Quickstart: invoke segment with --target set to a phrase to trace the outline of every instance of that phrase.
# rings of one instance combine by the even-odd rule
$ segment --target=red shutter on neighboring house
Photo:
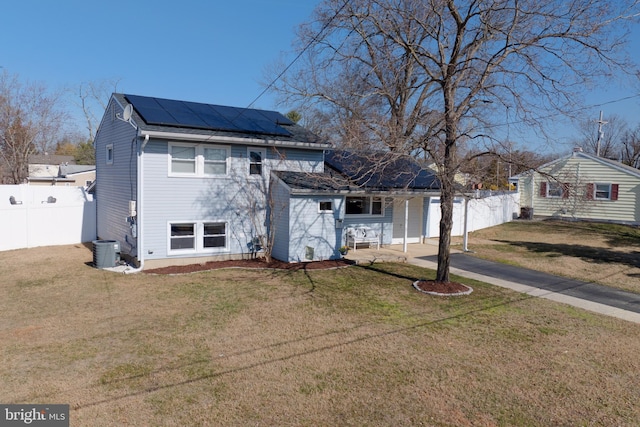
[[[611,200],[616,201],[614,200],[618,200],[619,185],[617,184],[611,184]]]
[[[589,200],[593,200],[594,198],[594,184],[592,183],[588,183],[587,186],[587,190],[586,199]]]
[[[569,198],[569,194],[570,184],[568,183],[563,183],[562,186],[563,191],[562,198]]]
[[[540,194],[539,192],[540,197],[546,197],[547,195],[547,183],[545,182],[541,182],[540,185]]]

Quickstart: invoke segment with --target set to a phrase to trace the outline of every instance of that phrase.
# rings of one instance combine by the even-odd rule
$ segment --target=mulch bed
[[[241,268],[264,269],[273,269],[293,271],[303,270],[331,269],[355,265],[354,261],[343,259],[293,263],[289,263],[273,259],[269,264],[262,258],[256,258],[254,259],[212,261],[201,264],[195,264],[175,266],[171,266],[146,270],[142,270],[146,273],[151,274],[180,274],[224,268]]]
[[[423,292],[431,294],[446,295],[462,295],[470,293],[472,288],[457,282],[439,282],[432,280],[419,280],[413,283],[415,288]]]

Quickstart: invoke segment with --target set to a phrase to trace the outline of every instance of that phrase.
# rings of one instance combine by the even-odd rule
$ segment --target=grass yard
[[[2,363],[0,367],[0,401],[4,403],[69,403],[72,426],[420,426],[547,426],[551,425],[634,426],[640,418],[640,326],[466,279],[454,278],[475,288],[471,296],[447,298],[432,297],[415,291],[410,284],[417,278],[433,278],[433,272],[404,264],[380,264],[335,270],[283,272],[229,269],[174,276],[117,274],[90,268],[91,251],[82,245],[0,252]]]
[[[479,257],[547,272],[553,274],[602,284],[633,292],[640,293],[640,228],[614,224],[584,222],[548,221],[516,221],[470,233],[468,247]]]

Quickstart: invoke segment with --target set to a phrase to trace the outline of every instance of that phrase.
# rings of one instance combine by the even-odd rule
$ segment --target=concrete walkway
[[[451,273],[457,275],[517,291],[529,295],[567,304],[587,310],[637,323],[640,323],[640,295],[597,284],[560,277],[536,271],[488,261],[463,253],[459,250],[451,249]],[[347,257],[361,264],[375,262],[406,262],[433,270],[437,269],[437,240],[430,239],[425,244],[409,244],[405,254],[402,245],[391,245],[379,249],[361,249],[350,251]]]

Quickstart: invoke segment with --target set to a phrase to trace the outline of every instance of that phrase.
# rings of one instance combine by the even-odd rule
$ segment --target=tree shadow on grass
[[[510,246],[523,248],[530,252],[544,254],[548,257],[561,256],[569,256],[577,258],[587,262],[604,263],[613,263],[622,264],[631,267],[640,268],[640,251],[634,251],[630,253],[621,252],[605,248],[599,248],[583,245],[559,244],[553,244],[538,242],[532,242],[497,240],[495,241],[506,244]]]

